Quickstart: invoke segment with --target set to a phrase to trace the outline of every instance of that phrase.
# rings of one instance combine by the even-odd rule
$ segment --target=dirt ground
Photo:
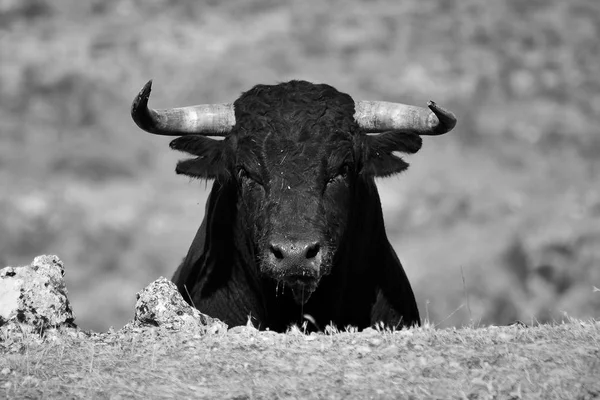
[[[73,330],[49,331],[42,340],[37,334],[5,333],[0,340],[0,396],[9,399],[42,398],[154,398],[159,399],[188,398],[259,399],[265,398],[352,399],[594,399],[600,396],[600,322],[572,320],[567,324],[551,325],[448,329],[421,328],[394,332],[370,329],[360,332],[330,330],[325,334],[304,335],[297,327],[284,334],[257,331],[248,327],[238,327],[224,333],[204,334],[171,331],[161,328],[141,328],[99,334]]]

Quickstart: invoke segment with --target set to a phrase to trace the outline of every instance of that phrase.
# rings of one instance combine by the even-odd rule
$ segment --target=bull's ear
[[[214,179],[220,176],[227,174],[228,151],[229,147],[225,140],[217,140],[202,136],[185,136],[173,140],[170,144],[171,149],[182,151],[197,156],[196,158],[179,161],[176,167],[176,173],[203,179]]]
[[[416,133],[391,131],[375,135],[370,135],[366,136],[363,170],[364,174],[377,177],[386,177],[403,171],[407,169],[409,164],[393,153],[396,152],[412,154],[417,152],[421,148],[422,140]]]

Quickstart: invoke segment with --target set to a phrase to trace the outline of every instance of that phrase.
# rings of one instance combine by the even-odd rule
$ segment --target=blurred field
[[[413,284],[423,316],[439,326],[560,320],[566,314],[577,318],[600,317],[600,294],[592,291],[600,283],[600,3],[595,0],[502,1],[358,1],[286,2],[266,1],[118,0],[81,2],[74,0],[0,0],[0,265],[24,264],[40,253],[58,254],[65,263],[70,294],[80,327],[97,330],[121,326],[132,317],[135,293],[160,275],[170,276],[184,255],[203,216],[207,184],[176,176],[173,171],[179,155],[168,150],[168,139],[145,134],[130,121],[128,106],[146,80],[155,79],[151,105],[158,108],[231,100],[257,83],[274,83],[294,78],[328,83],[358,99],[376,99],[424,105],[430,97],[459,115],[459,126],[448,136],[425,139],[424,149],[412,158],[409,173],[380,181],[387,230]]]

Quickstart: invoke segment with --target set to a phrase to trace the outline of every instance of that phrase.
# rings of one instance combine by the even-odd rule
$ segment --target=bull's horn
[[[438,106],[435,102],[431,101],[427,103],[429,109],[420,107],[395,103],[376,101],[358,101],[355,105],[355,119],[361,128],[370,133],[396,130],[401,131],[405,130],[414,132],[420,135],[440,135],[449,132],[456,124],[456,118],[453,113]]]
[[[224,136],[228,134],[235,123],[235,118],[233,105],[229,103],[221,104],[209,104],[160,110],[148,108],[148,99],[151,91],[152,81],[151,79],[142,89],[132,103],[131,114],[134,121],[141,129],[154,134],[172,136],[183,136],[192,134],[210,136]]]

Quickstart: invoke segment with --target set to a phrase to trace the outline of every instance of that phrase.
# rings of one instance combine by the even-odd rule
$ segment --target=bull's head
[[[353,207],[357,206],[354,196],[358,180],[391,175],[405,170],[409,165],[394,153],[416,153],[421,147],[421,135],[439,135],[450,131],[456,123],[454,115],[429,101],[428,109],[394,103],[366,101],[354,102],[351,97],[327,85],[314,85],[300,80],[269,87],[260,85],[245,93],[233,104],[202,105],[164,110],[149,109],[147,104],[151,88],[151,80],[144,87],[134,101],[131,112],[136,125],[150,133],[180,137],[171,142],[171,148],[193,154],[196,158],[179,162],[175,172],[190,176],[235,184],[238,189],[236,217],[239,232],[244,232],[242,241],[252,244],[261,273],[291,287],[296,303],[305,303],[316,288],[321,277],[329,273],[337,250],[343,240]],[[207,136],[224,136],[225,140],[216,140]]]

